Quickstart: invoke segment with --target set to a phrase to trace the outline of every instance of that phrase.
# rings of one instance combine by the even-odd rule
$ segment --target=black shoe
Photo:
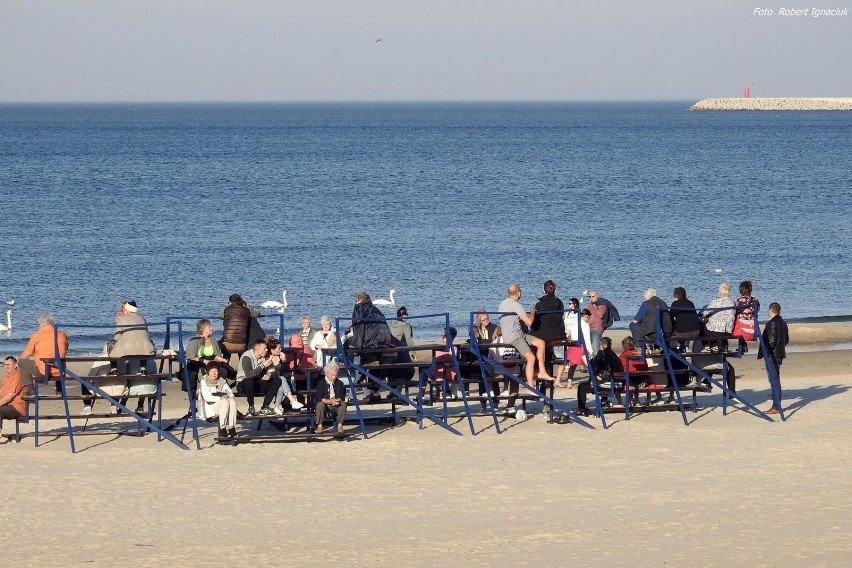
[[[219,438],[226,438],[228,437],[228,433],[226,429],[224,428],[219,428]]]
[[[234,429],[233,427],[229,429],[227,435],[229,436],[227,437],[233,438],[237,437],[237,433],[235,427]]]
[[[587,408],[579,408],[577,409],[576,414],[580,416],[587,417],[589,416],[589,412]]]

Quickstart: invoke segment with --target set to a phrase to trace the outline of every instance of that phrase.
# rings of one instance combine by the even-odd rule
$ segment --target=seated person
[[[4,419],[14,420],[24,416],[26,412],[26,404],[23,398],[28,389],[22,381],[16,358],[12,356],[7,356],[4,360],[4,368],[6,373],[6,377],[0,387],[0,430],[2,430],[2,424]]]
[[[663,300],[659,298],[655,289],[649,288],[644,295],[644,299],[637,313],[629,325],[630,330],[633,338],[636,343],[649,339],[653,341],[656,335],[658,323],[658,309],[667,310],[668,306]],[[671,334],[671,315],[666,311],[659,314],[663,319],[663,332],[665,336]]]
[[[718,290],[719,296],[710,302],[702,311],[702,317],[704,321],[704,335],[710,339],[702,351],[714,352],[725,351],[729,348],[727,336],[732,333],[735,319],[735,304],[730,298],[730,286],[726,283],[722,283]]]
[[[327,315],[322,315],[320,321],[321,325],[321,329],[315,333],[309,344],[311,349],[314,350],[314,360],[318,363],[324,363],[328,360],[334,359],[334,354],[323,351],[325,349],[336,349],[337,345],[336,340],[336,331],[333,327],[331,317]]]
[[[594,371],[598,384],[608,381],[613,381],[613,374],[623,372],[623,367],[619,358],[612,349],[612,343],[610,337],[602,337],[600,341],[600,348],[593,358],[591,363],[591,367]],[[591,389],[591,381],[576,381],[579,383],[577,396],[578,404],[578,409],[581,414],[587,416],[588,412],[586,406],[586,398]],[[608,403],[607,397],[601,396],[601,403]]]
[[[275,370],[271,359],[266,359],[267,345],[263,339],[255,340],[251,349],[242,354],[237,373],[237,391],[246,396],[248,404],[247,417],[255,415],[260,416],[274,416],[275,412],[270,406],[281,385],[281,378]],[[254,397],[259,394],[264,394],[263,404],[260,411],[256,411],[254,405]]]
[[[623,369],[627,372],[631,373],[643,371],[647,371],[648,367],[647,363],[639,358],[640,354],[636,347],[635,342],[632,337],[628,336],[623,339],[621,344],[623,351],[619,356]],[[625,390],[629,390],[636,387],[645,388],[647,381],[641,377],[636,379],[630,378],[629,384],[625,383]],[[620,393],[616,393],[618,404],[622,404]],[[634,399],[638,404],[638,394],[634,397],[630,397],[631,405]]]
[[[320,435],[323,431],[323,423],[327,410],[335,414],[337,421],[337,433],[344,433],[344,420],[347,408],[347,404],[345,400],[345,393],[346,389],[342,381],[338,380],[339,367],[337,363],[333,361],[326,364],[324,368],[325,378],[318,383],[316,391],[316,425],[315,433]]]
[[[527,313],[520,302],[522,291],[517,284],[510,284],[507,289],[507,296],[500,304],[497,310],[501,313],[500,324],[503,335],[503,342],[510,344],[517,349],[519,354],[525,360],[525,379],[527,388],[533,388],[535,379],[552,381],[556,379],[547,373],[545,362],[546,345],[542,339],[524,332],[521,323],[528,327],[533,324],[535,312],[531,315]],[[536,365],[539,370],[536,376]]]
[[[686,297],[686,290],[682,287],[676,287],[673,294],[674,300],[671,305],[671,315],[673,323],[673,331],[674,335],[678,336],[678,347],[680,351],[684,351],[688,340],[698,338],[701,331],[701,320],[696,310],[693,302]]]
[[[444,393],[447,386],[440,384],[446,382],[448,384],[456,379],[456,371],[453,365],[454,355],[452,351],[436,351],[434,355],[435,370],[434,371],[433,383],[439,388],[439,392]],[[457,329],[454,327],[450,327],[451,343],[457,338]],[[442,331],[441,341],[446,343],[446,331]],[[458,346],[452,346],[456,356],[458,356]],[[453,395],[454,400],[457,397]]]
[[[196,323],[197,334],[186,344],[185,353],[190,382],[190,386],[194,393],[199,378],[206,373],[206,365],[210,362],[219,363],[219,376],[227,380],[235,378],[236,372],[228,365],[228,361],[225,357],[218,342],[212,338],[213,329],[210,319],[201,319]]]
[[[219,365],[211,360],[205,367],[206,372],[199,384],[197,406],[200,417],[205,420],[218,417],[219,421],[219,438],[236,437],[236,428],[235,430],[237,412],[236,403],[233,392],[225,380],[219,377]]]
[[[289,369],[279,341],[273,337],[267,337],[266,342],[268,352],[265,358],[272,360],[272,367],[275,371],[281,380],[281,385],[275,396],[275,400],[273,409],[276,415],[284,415],[283,400],[286,395],[292,410],[299,410],[305,406],[299,401],[294,393],[293,387],[288,379]]]
[[[44,359],[54,359],[57,355],[61,358],[65,358],[69,345],[68,337],[63,330],[56,330],[55,322],[51,313],[45,313],[37,318],[39,328],[30,338],[25,348],[18,357],[18,363],[22,381],[27,385],[47,379],[45,375],[46,368]],[[50,366],[50,377],[56,379],[54,385],[56,395],[62,394],[59,369],[54,365]],[[55,346],[58,342],[59,353],[55,353]],[[28,359],[32,356],[33,360]]]

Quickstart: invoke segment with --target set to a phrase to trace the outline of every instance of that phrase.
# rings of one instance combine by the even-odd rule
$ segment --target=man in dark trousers
[[[765,354],[774,367],[778,380],[777,401],[773,392],[773,404],[765,413],[770,414],[779,414],[781,407],[780,367],[786,355],[786,346],[789,340],[788,326],[781,316],[781,307],[779,303],[774,302],[769,305],[768,311],[769,319],[764,328],[762,336],[766,350],[764,354],[762,347],[758,354],[758,359],[763,358]]]
[[[323,433],[323,423],[327,410],[333,412],[337,419],[337,426],[336,433],[344,433],[344,420],[347,408],[345,400],[345,386],[338,378],[338,365],[336,361],[330,361],[324,368],[326,378],[318,383],[316,391],[316,405],[315,410],[317,423],[315,433],[319,434]]]

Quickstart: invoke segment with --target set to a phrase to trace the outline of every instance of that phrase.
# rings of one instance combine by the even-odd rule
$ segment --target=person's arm
[[[533,321],[534,317],[524,312],[522,308],[516,312],[521,322],[522,322],[528,327],[532,326]],[[531,308],[531,312],[534,316],[535,308]]]
[[[253,378],[258,377],[264,374],[267,370],[267,366],[261,362],[257,367],[253,367],[252,362],[250,357],[246,356],[241,358],[240,363],[244,372],[246,378]]]
[[[25,348],[18,357],[18,360],[25,360],[34,355],[34,344],[35,346],[34,336],[31,336]]]
[[[215,395],[212,388],[208,383],[206,377],[200,381],[199,392],[203,401],[208,404],[213,404],[218,401],[219,397]]]
[[[635,316],[632,323],[640,323],[647,314],[648,309],[647,302],[643,302],[640,307]]]

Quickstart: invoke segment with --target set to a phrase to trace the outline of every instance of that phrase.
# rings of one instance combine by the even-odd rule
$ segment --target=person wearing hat
[[[124,302],[123,310],[120,310],[116,318],[117,329],[114,337],[115,343],[110,353],[110,357],[119,358],[131,356],[154,355],[155,351],[154,345],[150,338],[146,320],[139,313],[138,305],[134,299]],[[142,375],[147,375],[148,360],[131,359],[124,361],[117,361],[110,364],[115,366],[115,371],[110,371],[123,375],[137,374]],[[137,413],[144,411],[144,398],[139,398],[136,409]],[[139,381],[132,381],[129,385],[133,391],[134,383]],[[145,392],[150,392],[150,387]]]

